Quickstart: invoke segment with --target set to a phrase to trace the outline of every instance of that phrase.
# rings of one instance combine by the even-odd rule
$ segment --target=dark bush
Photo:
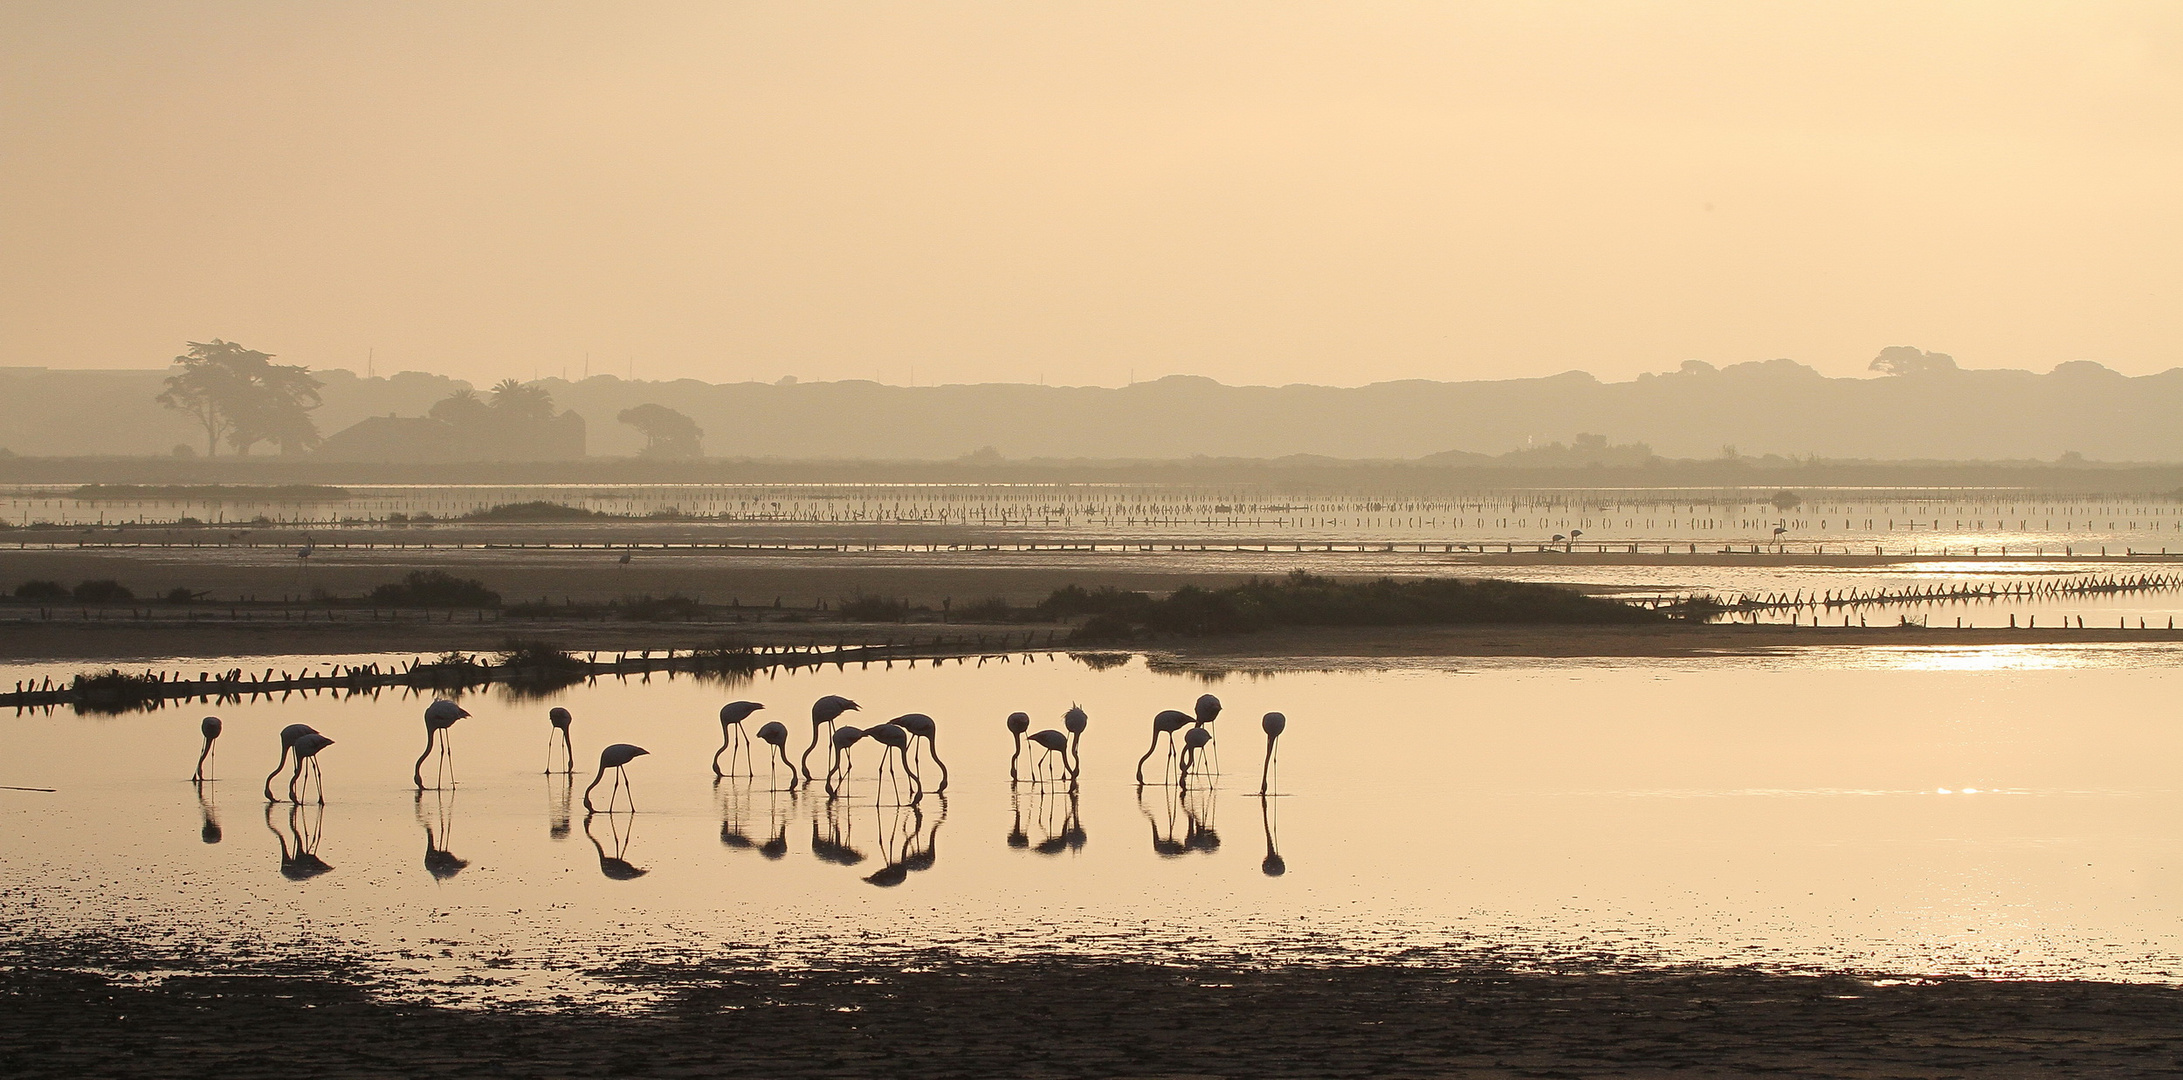
[[[373,589],[368,598],[373,604],[394,607],[455,607],[498,608],[501,602],[500,595],[475,579],[461,579],[441,570],[421,570],[408,573],[401,582],[382,585]]]
[[[134,599],[133,592],[114,579],[83,580],[72,591],[72,596],[77,602],[87,604],[102,604],[126,602]]]
[[[559,522],[589,520],[611,516],[586,509],[545,501],[532,501],[522,503],[497,505],[487,509],[474,511],[461,515],[458,520],[477,522],[522,523],[531,522]]]
[[[1660,613],[1550,585],[1489,579],[1469,580],[1439,578],[1346,583],[1297,571],[1282,579],[1259,579],[1217,590],[1184,585],[1166,598],[1135,609],[1101,612],[1078,629],[1072,640],[1123,641],[1141,630],[1165,634],[1198,635],[1247,632],[1285,626],[1370,626],[1476,624],[1627,624],[1665,621]]]
[[[1091,591],[1076,585],[1071,585],[1055,591],[1035,608],[1038,614],[1049,619],[1058,619],[1095,614],[1117,614],[1142,612],[1154,603],[1148,593],[1119,590],[1108,585]]]
[[[31,580],[23,583],[14,590],[14,596],[20,600],[39,602],[59,601],[68,599],[71,593],[56,581],[46,580]]]
[[[898,622],[906,618],[911,609],[906,601],[870,595],[860,595],[840,601],[838,611],[841,617],[846,620],[870,622]]]
[[[677,593],[657,598],[647,595],[636,597],[624,597],[619,604],[623,618],[636,621],[665,621],[675,619],[689,619],[702,612],[703,606],[698,600]]]
[[[1021,613],[1010,605],[1005,598],[996,596],[979,600],[960,608],[955,609],[952,613],[957,622],[1013,622]]]
[[[169,603],[180,604],[186,604],[193,603],[199,598],[199,594],[185,587],[176,587],[168,591],[164,596],[164,600]]]

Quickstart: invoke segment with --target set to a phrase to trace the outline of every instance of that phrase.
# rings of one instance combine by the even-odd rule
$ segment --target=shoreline
[[[2183,990],[2119,983],[1760,973],[1751,969],[1547,972],[1475,965],[1305,964],[1269,967],[1203,960],[973,960],[939,952],[789,969],[766,967],[741,954],[603,963],[599,974],[652,991],[657,1004],[631,1009],[588,1007],[583,1002],[459,1009],[392,1001],[368,960],[294,955],[248,961],[144,959],[113,942],[19,939],[0,943],[0,1057],[18,1077],[291,1076],[300,1062],[312,1076],[487,1075],[1042,1077],[1456,1077],[1804,1074],[1830,1076],[2057,1075],[2170,1076],[2183,1052]]]

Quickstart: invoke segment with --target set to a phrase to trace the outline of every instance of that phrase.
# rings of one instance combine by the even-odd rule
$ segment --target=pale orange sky
[[[2079,357],[2138,374],[2183,365],[2183,7],[2171,4],[780,3],[572,4],[17,3],[0,5],[0,365],[158,367],[188,339],[223,336],[313,366],[444,371],[474,381],[591,370],[659,377],[1018,381],[1111,385],[1183,372],[1246,384],[1522,377],[1580,368],[1614,380],[1695,358],[1721,364],[1786,355],[1843,376],[1892,343],[1949,351],[1967,366],[2046,368]]]

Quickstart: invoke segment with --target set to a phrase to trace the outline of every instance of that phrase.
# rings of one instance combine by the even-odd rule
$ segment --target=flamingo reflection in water
[[[1278,851],[1277,840],[1277,832],[1273,809],[1275,802],[1270,799],[1260,799],[1260,805],[1266,844],[1266,853],[1261,865],[1262,873],[1270,877],[1277,877],[1286,874],[1286,863]]]
[[[425,786],[421,777],[421,766],[425,759],[433,755],[435,744],[439,749],[435,784],[435,788],[453,785],[451,746],[451,728],[457,721],[470,715],[467,711],[451,700],[437,699],[428,705],[424,713],[427,742],[413,769],[413,781],[417,790],[424,790]]]
[[[323,806],[325,802],[322,775],[318,761],[318,753],[334,744],[334,740],[316,732],[312,732],[298,737],[294,744],[295,762],[288,787],[289,803],[299,803],[298,782],[302,781],[302,794],[309,795],[315,782],[318,805]]]
[[[645,875],[649,869],[636,867],[625,859],[633,836],[635,818],[634,814],[625,816],[609,813],[605,815],[614,844],[611,854],[592,830],[596,814],[587,812],[583,825],[587,837],[594,845],[602,875],[613,880],[631,880]]]
[[[601,752],[599,769],[594,779],[585,789],[582,801],[587,813],[601,812],[591,801],[591,792],[603,781],[608,769],[614,770],[615,780],[605,812],[613,814],[616,802],[627,789],[629,796],[629,812],[635,812],[633,789],[627,782],[625,767],[636,758],[649,754],[644,748],[632,744],[619,743],[610,745]]]
[[[305,724],[289,724],[280,731],[281,757],[276,766],[266,777],[264,789],[264,798],[268,804],[278,801],[270,787],[271,782],[287,764],[297,740],[305,735],[317,733],[315,728]]]
[[[216,741],[222,732],[223,724],[218,716],[206,716],[201,721],[200,728],[203,739],[203,746],[191,779],[194,782],[204,782],[213,778],[208,775],[207,765],[209,759],[216,767],[216,761],[213,757]]]
[[[733,849],[757,851],[768,859],[781,859],[787,852],[786,830],[794,809],[798,791],[792,787],[786,790],[785,808],[781,790],[768,788],[768,838],[761,841],[753,838],[749,830],[750,805],[754,787],[744,778],[727,777],[715,779],[716,791],[720,794],[722,819],[720,838],[723,845]]]
[[[844,866],[853,866],[863,862],[867,856],[855,846],[848,817],[842,804],[830,798],[825,805],[823,814],[825,831],[821,832],[821,820],[818,815],[813,817],[811,847],[813,855],[822,861]]]
[[[1213,821],[1215,791],[1209,787],[1193,791],[1179,787],[1163,788],[1161,813],[1157,814],[1147,803],[1144,790],[1138,789],[1138,805],[1150,826],[1154,852],[1164,858],[1176,858],[1192,852],[1209,853],[1218,849],[1221,842]]]
[[[1161,784],[1170,783],[1175,769],[1177,750],[1174,733],[1194,723],[1192,716],[1177,710],[1162,710],[1153,717],[1151,740],[1147,750],[1136,765],[1136,784],[1140,787],[1145,785],[1144,768],[1152,754],[1157,751],[1164,736],[1168,747],[1167,762],[1163,770]]]
[[[839,715],[849,711],[860,711],[860,706],[852,700],[835,695],[827,695],[814,702],[812,709],[812,739],[800,759],[800,767],[803,780],[808,783],[818,778],[809,769],[809,757],[819,744],[819,728],[836,725]]]
[[[723,706],[718,713],[722,729],[723,741],[712,761],[712,769],[716,778],[726,775],[720,767],[720,757],[733,751],[729,759],[729,769],[733,770],[738,759],[743,760],[747,775],[755,775],[749,736],[743,729],[743,722],[754,713],[766,707],[761,703],[746,701],[735,701]]]
[[[557,742],[561,750],[560,760],[564,767],[561,771],[564,775],[572,775],[574,758],[570,734],[573,716],[565,707],[554,707],[549,711],[548,755],[545,773],[551,776],[555,771],[552,767],[556,760],[555,751]]]
[[[546,790],[549,837],[555,840],[566,840],[572,831],[572,805],[574,794],[572,774],[549,774]]]
[[[265,807],[265,824],[280,844],[280,870],[283,876],[294,881],[305,881],[334,869],[316,854],[323,823],[323,807],[292,804],[289,808],[287,818],[288,831],[284,833],[274,823],[274,809],[271,803]]]
[[[454,796],[453,792],[435,792],[436,816],[429,820],[424,813],[422,803],[424,792],[420,791],[414,795],[415,817],[425,831],[426,846],[423,862],[425,868],[435,880],[442,881],[452,878],[469,865],[468,861],[455,856],[450,850],[453,816]]]
[[[1006,840],[1008,847],[1050,856],[1079,851],[1087,844],[1088,836],[1080,819],[1080,794],[1076,788],[1060,789],[1047,788],[1034,790],[1027,796],[1031,801],[1031,818],[1038,832],[1035,840],[1025,831],[1024,795],[1011,792],[1011,828]]]
[[[932,868],[937,863],[937,835],[947,813],[946,796],[935,793],[930,813],[925,805],[874,807],[879,820],[881,868],[863,878],[866,883],[879,887],[892,887],[903,883],[911,874]]]
[[[216,800],[204,782],[194,784],[198,800],[201,817],[200,839],[204,844],[219,844],[223,838],[223,831],[219,821]]]

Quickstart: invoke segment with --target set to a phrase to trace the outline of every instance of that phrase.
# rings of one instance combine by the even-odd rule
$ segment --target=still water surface
[[[455,731],[456,789],[416,794],[409,771],[423,743],[420,699],[297,699],[225,706],[216,785],[191,786],[198,712],[10,718],[0,784],[58,788],[54,794],[1,790],[0,907],[9,934],[87,930],[125,934],[154,955],[338,953],[377,960],[412,992],[438,1000],[642,997],[600,971],[623,958],[799,963],[937,946],[986,955],[1046,951],[1141,957],[1387,957],[1426,947],[1437,957],[1528,964],[1751,963],[1783,968],[2183,981],[2183,726],[2174,723],[2181,650],[2154,648],[1892,649],[1714,661],[1427,663],[1364,670],[1276,671],[1215,681],[1154,671],[1141,659],[1101,672],[1066,659],[782,673],[737,686],[683,679],[578,686],[544,701],[473,694]],[[952,786],[913,809],[868,780],[877,747],[858,748],[862,781],[841,801],[767,779],[714,781],[718,705],[742,696],[767,703],[802,751],[812,699],[833,692],[861,701],[865,723],[916,710],[936,717]],[[1182,708],[1207,689],[1224,699],[1218,787],[1188,793],[1131,783],[1155,710]],[[609,741],[650,748],[629,770],[640,812],[586,817],[576,781],[544,776],[547,707],[572,709],[580,766]],[[1010,710],[1056,729],[1072,701],[1091,712],[1080,791],[1008,783]],[[284,724],[308,722],[338,741],[322,755],[327,806],[266,808],[258,793]],[[1271,799],[1256,799],[1265,710],[1289,716]]]

